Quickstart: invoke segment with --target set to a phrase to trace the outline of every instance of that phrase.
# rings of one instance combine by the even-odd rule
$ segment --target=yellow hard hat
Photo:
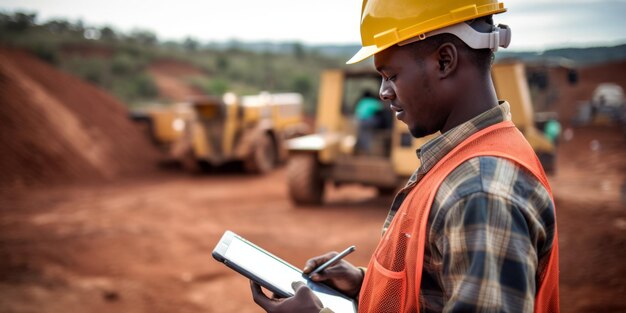
[[[350,64],[359,62],[389,47],[415,37],[423,37],[426,33],[483,16],[505,12],[504,4],[495,0],[364,0],[362,5],[361,22],[361,30],[362,48],[346,63]]]

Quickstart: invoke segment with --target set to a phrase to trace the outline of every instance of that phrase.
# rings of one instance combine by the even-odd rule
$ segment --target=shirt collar
[[[409,184],[416,183],[440,160],[455,147],[463,141],[475,133],[485,128],[498,123],[511,120],[510,105],[505,101],[501,101],[498,106],[486,111],[466,122],[461,124],[439,136],[425,143],[421,148],[417,150],[417,155],[420,160],[421,164],[409,181]]]

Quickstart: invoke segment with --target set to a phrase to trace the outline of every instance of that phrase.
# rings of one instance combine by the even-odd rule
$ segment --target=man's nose
[[[395,94],[393,90],[393,89],[388,86],[387,82],[383,81],[381,84],[379,92],[379,96],[381,100],[385,101],[389,101],[395,99]]]

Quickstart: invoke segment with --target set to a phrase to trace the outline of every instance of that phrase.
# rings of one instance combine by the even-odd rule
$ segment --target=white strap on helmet
[[[488,48],[495,52],[500,47],[505,48],[509,46],[511,39],[511,30],[507,25],[499,24],[492,32],[486,33],[479,32],[466,23],[462,22],[430,32],[416,36],[401,42],[397,44],[401,46],[422,40],[435,35],[446,33],[452,34],[456,36],[464,42],[470,47],[474,49],[486,49]]]

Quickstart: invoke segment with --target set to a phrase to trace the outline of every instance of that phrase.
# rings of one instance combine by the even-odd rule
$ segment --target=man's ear
[[[438,59],[439,67],[439,78],[442,79],[449,77],[457,69],[458,61],[458,51],[455,45],[449,42],[445,42],[437,50],[436,55]]]

